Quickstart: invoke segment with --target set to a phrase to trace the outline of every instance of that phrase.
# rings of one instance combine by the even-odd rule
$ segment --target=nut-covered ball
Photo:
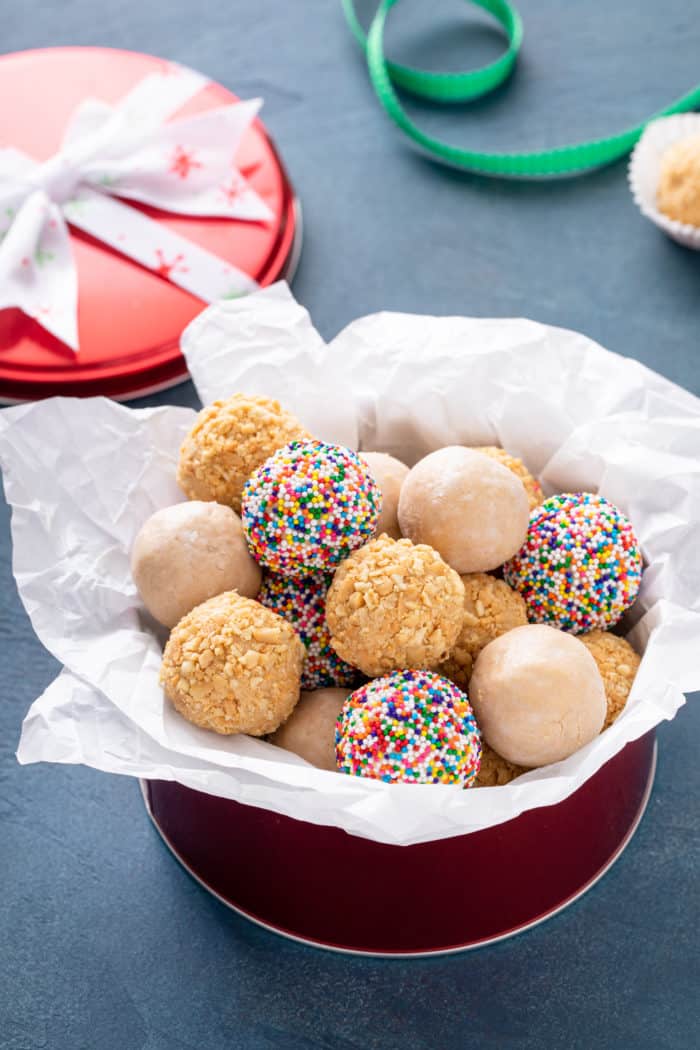
[[[177,476],[178,483],[189,499],[213,501],[228,505],[240,513],[243,488],[250,475],[275,451],[295,440],[308,441],[311,436],[294,416],[282,408],[278,401],[260,396],[249,396],[239,393],[229,398],[215,401],[201,411],[181,447]]]
[[[415,465],[406,478],[401,489],[398,518],[402,533],[416,543],[425,543],[435,548],[449,565],[459,573],[484,572],[498,567],[520,548],[527,532],[529,505],[525,490],[519,478],[494,459],[462,446],[450,446],[431,453]]]
[[[475,661],[482,649],[492,640],[510,630],[527,623],[526,605],[521,596],[504,582],[488,574],[477,573],[462,576],[465,592],[462,629],[448,658],[439,668],[440,672],[466,690]]]
[[[214,502],[190,501],[168,507],[154,513],[142,526],[134,542],[131,557],[132,575],[144,604],[153,617],[167,627],[172,627],[193,608],[209,598],[228,590],[235,590],[245,597],[255,597],[260,587],[262,571],[248,552],[239,516],[230,508]]]
[[[595,630],[587,634],[579,635],[580,639],[592,654],[603,680],[607,702],[607,711],[603,729],[608,728],[624,709],[638,669],[642,659],[624,638],[602,630]]]
[[[657,191],[657,203],[660,211],[675,221],[700,228],[700,134],[682,138],[671,146],[662,157],[659,183]]]
[[[382,495],[382,503],[380,516],[375,530],[377,536],[385,533],[394,539],[402,538],[398,520],[398,507],[401,488],[404,481],[409,472],[408,466],[387,453],[370,451],[358,453],[368,465]]]
[[[295,442],[275,453],[250,477],[245,486],[242,507],[242,522],[251,552],[258,562],[274,572],[293,577],[320,571],[331,572],[346,556],[373,536],[381,508],[381,493],[366,463],[353,451],[342,446],[315,441],[301,443]]]
[[[224,734],[246,733],[257,737],[274,731],[291,713],[299,698],[304,646],[289,623],[257,603],[230,591],[210,599],[195,608],[174,627],[164,650],[160,678],[166,694],[178,712],[195,725]]]
[[[538,481],[529,471],[523,461],[519,458],[510,454],[500,446],[477,446],[474,450],[490,457],[500,463],[521,479],[527,495],[531,511],[544,500],[544,493]]]
[[[488,787],[503,786],[528,770],[508,761],[494,751],[483,739],[482,742],[481,764],[474,787]]]
[[[336,724],[348,694],[348,690],[339,688],[323,688],[311,692],[303,691],[300,699],[289,718],[269,738],[269,742],[279,747],[296,754],[311,764],[321,769],[337,772],[335,748]]]
[[[403,539],[396,542],[387,536],[381,536],[355,552],[339,566],[327,595],[326,612],[333,647],[344,660],[372,677],[405,668],[434,668],[445,658],[457,639],[463,618],[464,587],[459,577],[432,548]]]
[[[485,740],[497,753],[516,765],[535,767],[563,760],[588,743],[600,732],[606,714],[606,702],[603,682],[591,653],[577,638],[551,627],[529,624],[503,634],[484,648],[477,659],[470,682],[470,698],[478,724]]]

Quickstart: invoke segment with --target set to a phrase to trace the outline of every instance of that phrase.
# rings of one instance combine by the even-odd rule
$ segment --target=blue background
[[[237,1048],[399,1048],[683,1048],[698,1045],[698,705],[691,704],[659,731],[660,763],[652,801],[636,837],[619,863],[592,892],[560,916],[515,940],[463,956],[423,961],[366,960],[335,956],[288,943],[247,923],[206,896],[171,859],[149,825],[134,781],[73,767],[17,767],[13,756],[22,715],[58,668],[33,635],[11,580],[7,510],[0,523],[0,628],[2,700],[0,707],[0,1045],[5,1050],[169,1050]],[[333,0],[172,1],[166,6],[131,1],[13,4],[2,0],[2,45],[7,51],[44,45],[96,44],[150,51],[196,67],[241,94],[265,96],[264,118],[278,143],[304,205],[306,238],[294,290],[327,338],[356,316],[379,309],[533,318],[582,330],[619,353],[634,356],[697,393],[700,389],[700,257],[670,243],[638,214],[627,191],[624,162],[584,179],[552,184],[503,183],[438,169],[409,150],[375,104],[362,63]],[[590,0],[586,5],[520,0],[526,27],[524,55],[512,80],[487,100],[443,113],[428,105],[410,105],[424,125],[463,144],[495,149],[538,148],[616,131],[651,114],[697,82],[700,33],[695,5],[684,0]],[[407,0],[394,12],[388,39],[392,55],[438,68],[466,68],[499,54],[501,39],[479,12],[449,0],[429,5]],[[187,384],[148,402],[195,403]],[[292,857],[286,878],[305,877]]]

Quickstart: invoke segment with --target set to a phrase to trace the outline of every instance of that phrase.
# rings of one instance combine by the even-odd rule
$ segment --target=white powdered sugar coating
[[[449,446],[425,456],[409,473],[401,489],[398,517],[402,533],[415,542],[429,544],[460,574],[489,571],[499,566],[519,550],[526,536],[529,514],[528,500],[521,481],[509,470],[494,460],[461,446]]]
[[[154,618],[167,627],[172,627],[198,604],[224,591],[235,590],[245,597],[255,597],[261,584],[261,571],[248,552],[239,516],[230,508],[210,501],[188,501],[161,509],[148,518],[135,538],[131,555],[132,574],[144,604]]]

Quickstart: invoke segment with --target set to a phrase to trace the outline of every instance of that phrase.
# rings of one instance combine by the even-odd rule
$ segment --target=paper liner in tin
[[[0,450],[8,499],[13,507],[14,569],[19,591],[39,637],[65,668],[34,705],[24,723],[19,760],[85,762],[98,768],[153,779],[173,779],[193,788],[384,842],[404,845],[455,836],[497,825],[535,807],[553,805],[570,796],[626,744],[677,713],[685,691],[700,687],[697,653],[700,636],[700,473],[700,401],[637,362],[610,353],[582,335],[520,319],[484,319],[383,314],[357,319],[327,346],[285,286],[277,285],[258,294],[209,307],[186,331],[182,346],[203,402],[241,390],[277,397],[322,439],[398,454],[410,462],[439,446],[501,444],[524,460],[549,491],[598,490],[623,510],[635,524],[647,566],[639,598],[623,627],[644,657],[627,706],[617,721],[594,741],[563,762],[524,774],[504,787],[464,790],[442,785],[395,785],[314,769],[296,756],[249,736],[221,737],[188,724],[165,702],[158,678],[162,642],[145,617],[128,566],[133,536],[152,511],[182,498],[175,481],[178,446],[195,413],[174,407],[134,411],[104,399],[54,399],[6,410],[0,417]]]

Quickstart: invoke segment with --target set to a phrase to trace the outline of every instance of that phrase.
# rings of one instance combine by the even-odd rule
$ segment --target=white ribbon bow
[[[0,308],[18,307],[73,350],[78,348],[77,319],[78,282],[66,221],[207,302],[244,294],[258,287],[255,281],[242,271],[112,196],[124,197],[179,214],[265,221],[273,214],[233,163],[240,139],[260,108],[261,100],[242,101],[171,122],[165,122],[209,82],[201,74],[173,65],[168,72],[146,76],[115,106],[93,99],[84,100],[71,117],[59,152],[43,164],[12,148],[0,150]]]

